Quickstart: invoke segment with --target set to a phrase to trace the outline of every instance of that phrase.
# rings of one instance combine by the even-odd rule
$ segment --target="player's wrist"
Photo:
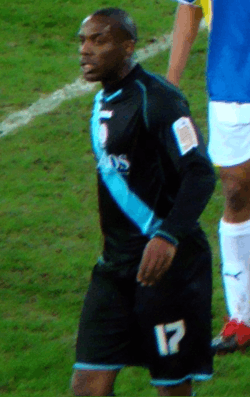
[[[164,231],[158,231],[154,233],[151,237],[152,238],[158,237],[162,238],[167,241],[174,245],[176,248],[179,244],[179,240],[177,238],[170,234]]]

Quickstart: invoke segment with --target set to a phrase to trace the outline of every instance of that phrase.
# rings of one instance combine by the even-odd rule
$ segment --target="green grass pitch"
[[[91,272],[102,245],[98,222],[95,169],[88,131],[93,93],[66,102],[47,114],[35,118],[32,122],[0,140],[1,163],[0,172],[1,180],[0,213],[1,222],[0,235],[0,318],[0,395],[10,397],[64,397],[72,395],[69,387],[75,353],[74,348],[79,315]],[[137,48],[143,47],[172,29],[176,4],[170,0],[115,0],[111,1],[99,0],[93,2],[74,0],[16,0],[10,1],[2,0],[0,6],[0,72],[1,80],[0,97],[1,101],[0,122],[9,114],[25,108],[80,76],[77,33],[81,20],[91,12],[101,7],[118,6],[126,9],[137,20],[140,40]],[[215,373],[212,381],[194,385],[198,395],[211,396],[250,395],[249,376],[249,353],[243,355],[236,354],[215,359]],[[182,88],[189,100],[193,115],[206,137],[207,101],[205,85],[205,69],[207,34],[205,30],[199,34],[181,84]],[[220,330],[226,313],[220,276],[220,263],[216,228],[224,205],[219,181],[214,195],[202,217],[201,221],[208,234],[213,250],[214,287],[213,302],[213,331],[214,335]],[[156,390],[149,385],[149,375],[146,370],[138,368],[127,368],[120,372],[115,389],[117,396],[156,396]],[[165,75],[169,53],[165,51],[143,63],[148,70]]]

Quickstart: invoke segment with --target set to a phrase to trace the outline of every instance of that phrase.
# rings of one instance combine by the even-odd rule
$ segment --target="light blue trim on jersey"
[[[136,82],[139,86],[143,94],[143,116],[147,129],[149,128],[149,124],[147,114],[147,110],[146,112],[147,106],[147,92],[146,88],[144,84],[138,80],[136,80]]]
[[[111,365],[99,364],[80,363],[76,362],[73,366],[74,369],[79,370],[107,370],[111,371],[114,370],[119,370],[125,366],[126,365],[120,364]]]
[[[174,380],[156,379],[152,379],[150,383],[154,386],[172,386],[180,384],[188,380],[192,379],[196,381],[206,381],[211,379],[213,375],[205,374],[190,374],[178,380]]]
[[[117,171],[112,169],[109,173],[101,170],[102,178],[109,190],[111,194],[117,203],[122,209],[137,225],[140,229],[144,235],[150,235],[158,229],[163,222],[157,218],[154,213],[137,195],[130,190],[128,185],[124,178]]]
[[[156,231],[153,235],[149,236],[152,238],[156,236],[159,237],[161,237],[173,244],[173,245],[178,246],[179,242],[175,237],[169,234],[168,233],[161,230],[162,231]]]
[[[100,91],[96,96],[94,105],[93,114],[91,122],[92,128],[92,139],[93,149],[95,153],[98,164],[97,166],[101,174],[103,181],[106,185],[115,201],[123,211],[139,228],[144,235],[150,235],[158,230],[162,223],[162,220],[156,217],[153,210],[148,207],[134,192],[130,190],[129,186],[125,179],[111,163],[108,155],[105,150],[105,148],[101,146],[99,138],[99,129],[100,125],[99,120],[99,114],[101,110],[101,103],[103,91]]]
[[[168,85],[166,80],[162,77],[144,70],[145,73],[152,77],[156,80],[162,84],[163,84],[167,87]]]
[[[104,98],[104,101],[107,102],[111,101],[113,99],[118,96],[122,93],[122,89],[119,90],[113,94],[109,96]]]

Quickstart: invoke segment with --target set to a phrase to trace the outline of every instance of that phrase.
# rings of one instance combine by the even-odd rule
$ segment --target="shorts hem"
[[[106,364],[99,364],[81,363],[78,362],[73,365],[73,369],[80,370],[111,370],[109,371],[115,370],[119,370],[125,366],[124,364],[110,364],[112,365]]]
[[[210,100],[208,105],[209,133],[208,153],[213,163],[218,166],[225,167],[235,166],[245,162],[250,159],[250,141],[249,137],[250,127],[250,118],[249,114],[250,110],[250,103],[238,103],[234,101],[229,102],[214,100]]]
[[[211,374],[190,374],[180,379],[173,380],[167,379],[152,379],[150,383],[154,386],[174,386],[183,383],[188,380],[202,381],[206,381],[211,379],[213,375]]]
[[[232,161],[221,161],[214,159],[212,154],[210,154],[211,161],[213,162],[214,166],[221,167],[230,167],[239,165],[244,163],[250,160],[250,154],[249,154],[246,156],[242,157],[239,159],[232,159]]]

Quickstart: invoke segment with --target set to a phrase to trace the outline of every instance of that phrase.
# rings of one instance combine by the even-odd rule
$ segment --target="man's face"
[[[80,42],[80,53],[81,57],[80,62],[83,72],[84,79],[90,82],[100,81],[104,84],[111,84],[118,81],[123,77],[122,74],[127,56],[123,41],[119,39],[119,30],[113,28],[109,18],[101,16],[94,16],[86,19],[81,26],[79,34]]]

